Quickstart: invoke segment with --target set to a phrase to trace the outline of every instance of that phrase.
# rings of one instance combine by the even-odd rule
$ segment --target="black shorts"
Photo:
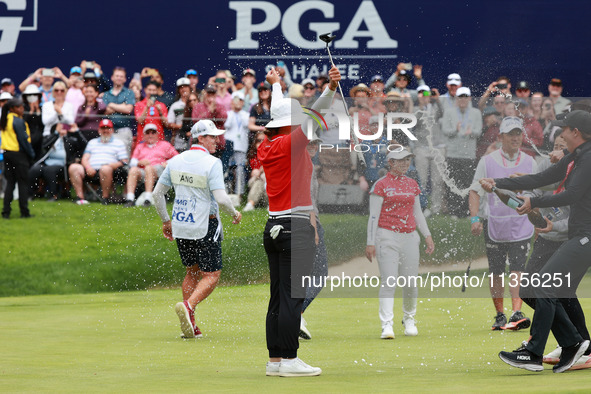
[[[505,273],[506,269],[505,267],[507,258],[508,256],[510,271],[514,271],[521,272],[525,271],[525,267],[529,251],[530,240],[529,239],[521,241],[511,242],[495,242],[489,238],[488,231],[487,221],[483,221],[483,229],[489,268],[489,272],[498,275]]]
[[[176,242],[183,265],[190,267],[197,265],[201,271],[208,272],[214,272],[222,269],[222,259],[221,236],[214,242],[214,236],[216,232],[218,224],[218,219],[209,219],[207,234],[201,239],[196,240],[177,238]]]

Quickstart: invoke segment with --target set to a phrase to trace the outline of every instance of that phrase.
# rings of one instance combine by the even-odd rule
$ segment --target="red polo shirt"
[[[160,107],[163,116],[166,120],[168,113],[166,106],[163,103],[156,101],[153,107],[153,115],[150,114],[150,107],[148,109],[144,123],[137,122],[137,140],[138,142],[143,140],[143,130],[145,125],[151,123],[156,124],[159,140],[165,140],[164,129],[162,124],[160,115],[156,107]],[[134,109],[134,113],[137,120],[143,112],[145,107],[147,106],[148,100],[146,97],[145,99],[141,101],[136,103]]]
[[[267,182],[266,189],[269,202],[269,214],[278,215],[301,211],[309,211],[313,210],[310,188],[313,165],[306,148],[309,141],[300,126],[290,134],[275,136],[270,142],[267,138],[257,149],[257,156],[264,168]]]
[[[416,223],[413,211],[416,196],[420,195],[420,190],[416,181],[411,178],[404,176],[393,176],[390,172],[387,175],[376,182],[370,192],[384,198],[379,218],[378,227],[392,231],[402,233],[412,233],[416,228]]]

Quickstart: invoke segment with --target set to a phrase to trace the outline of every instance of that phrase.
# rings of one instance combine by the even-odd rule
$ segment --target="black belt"
[[[305,219],[309,220],[310,219],[310,215],[309,214],[299,213],[290,213],[292,214],[287,213],[289,214],[273,215],[269,215],[269,219],[271,220],[284,219]]]

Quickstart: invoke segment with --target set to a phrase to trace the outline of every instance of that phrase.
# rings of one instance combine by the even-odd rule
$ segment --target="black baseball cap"
[[[591,136],[591,113],[581,110],[576,110],[567,114],[564,119],[555,121],[554,125],[561,127],[568,127],[572,129],[577,129],[583,133]]]

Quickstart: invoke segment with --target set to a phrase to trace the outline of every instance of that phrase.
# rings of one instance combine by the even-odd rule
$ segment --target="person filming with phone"
[[[165,104],[157,100],[158,87],[156,82],[150,80],[144,89],[145,95],[145,99],[137,103],[136,103],[134,111],[138,124],[137,125],[137,141],[143,140],[143,130],[145,125],[149,123],[156,125],[158,133],[158,140],[164,140],[164,127],[167,127],[167,120],[168,112]]]

